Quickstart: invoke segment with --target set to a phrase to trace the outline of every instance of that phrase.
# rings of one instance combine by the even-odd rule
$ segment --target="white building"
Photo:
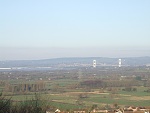
[[[121,63],[121,59],[119,59],[119,67],[121,67],[122,61]]]
[[[96,60],[93,60],[93,67],[96,68]]]

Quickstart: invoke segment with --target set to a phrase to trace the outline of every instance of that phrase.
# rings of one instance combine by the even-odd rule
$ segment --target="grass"
[[[149,93],[145,92],[144,93],[145,88],[140,88],[135,92],[117,91],[119,92],[115,95],[112,95],[115,97],[111,97],[111,93],[110,95],[109,92],[105,94],[98,94],[90,93],[86,94],[89,96],[86,98],[82,98],[79,100],[83,101],[84,105],[87,106],[92,106],[94,103],[99,105],[104,104],[112,104],[117,103],[119,105],[123,106],[127,105],[140,106],[149,106],[150,100],[150,98]],[[45,94],[40,94],[42,99],[45,100],[46,100],[50,103],[49,104],[57,107],[61,109],[79,108],[79,107],[76,103],[76,101],[78,97],[78,93],[72,91],[76,91],[70,89],[67,93],[63,93],[51,94],[53,93]],[[12,100],[21,101],[33,99],[33,94],[35,93],[31,93],[31,95],[16,95],[12,96]],[[81,93],[78,90],[77,91],[77,92]],[[142,98],[146,98],[147,99],[142,99]],[[82,90],[81,94],[83,92]],[[99,89],[94,89],[97,90]]]
[[[61,89],[65,89],[63,90],[67,92],[65,93],[59,93],[57,92],[53,93],[49,91],[49,93],[47,90],[47,94],[41,93],[40,95],[43,100],[47,100],[48,104],[52,106],[54,106],[60,109],[71,109],[82,108],[86,106],[91,106],[94,104],[101,105],[112,104],[116,103],[119,105],[123,106],[127,105],[140,106],[149,106],[150,101],[149,96],[150,98],[150,93],[144,92],[147,88],[143,87],[137,87],[137,91],[132,91],[130,92],[118,90],[116,95],[111,95],[111,92],[107,92],[106,94],[100,94],[92,92],[91,92],[87,94],[89,96],[86,98],[80,98],[80,101],[84,102],[82,103],[84,104],[79,106],[76,102],[76,101],[79,97],[78,98],[79,93],[88,93],[83,91],[85,91],[86,90],[79,88],[81,89],[76,89],[66,88],[69,86],[80,83],[78,82],[80,81],[68,79],[58,79],[60,80],[56,80],[48,82],[47,83],[47,88],[55,88],[55,87],[58,83],[58,87]],[[34,92],[30,92],[30,94],[28,95],[14,95],[12,96],[12,100],[19,101],[31,100],[34,96]],[[101,89],[92,89],[93,91],[97,91],[97,92]],[[0,87],[0,91],[2,88],[3,87]],[[146,98],[147,99],[142,99],[142,98]],[[9,97],[11,96],[6,96]],[[110,97],[113,96],[115,97]],[[13,82],[15,82],[14,80]]]
[[[148,89],[145,87],[136,87],[137,89],[137,91],[120,91],[117,93],[121,94],[135,96],[149,96],[150,94],[150,93],[149,93],[143,91]]]
[[[79,109],[80,107],[80,109],[84,107],[85,106],[73,104],[68,103],[70,104],[67,103],[57,102],[52,101],[48,103],[49,105],[54,106],[57,108],[62,109]]]
[[[112,104],[117,103],[119,105],[129,105],[140,106],[140,105],[144,106],[148,106],[150,102],[150,100],[146,100],[142,101],[134,100],[135,101],[131,100],[123,99],[122,98],[118,99],[108,98],[103,98],[94,97],[86,99],[83,101],[87,101],[94,102],[104,104]]]

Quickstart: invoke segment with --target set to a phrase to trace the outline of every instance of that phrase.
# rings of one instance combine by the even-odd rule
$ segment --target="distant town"
[[[19,61],[0,61],[0,87],[1,95],[0,101],[4,103],[4,107],[0,108],[3,112],[7,109],[12,112],[22,113],[24,109],[26,113],[32,113],[33,111],[38,109],[40,113],[105,113],[149,113],[150,107],[150,64],[150,57],[124,58],[65,58],[53,59],[41,60]]]
[[[122,67],[133,66],[131,67],[140,66],[150,66],[150,57],[140,57],[122,58],[114,58],[96,57],[87,57],[83,58],[59,58],[53,59],[35,60],[28,60],[4,61],[0,61],[0,71],[3,70],[45,70],[62,69],[67,69],[83,67],[104,67],[102,66],[111,67]]]

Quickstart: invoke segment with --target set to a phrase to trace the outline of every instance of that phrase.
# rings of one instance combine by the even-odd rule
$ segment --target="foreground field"
[[[69,109],[86,108],[90,109],[93,106],[97,106],[101,108],[109,108],[108,106],[118,107],[129,106],[150,106],[150,71],[144,68],[141,69],[137,68],[118,68],[120,69],[114,68],[106,68],[102,68],[98,69],[85,69],[87,68],[82,69],[72,70],[58,70],[51,72],[48,71],[44,72],[11,72],[11,77],[9,72],[1,75],[0,78],[4,80],[1,83],[0,90],[3,90],[3,94],[8,98],[10,98],[14,103],[18,103],[24,101],[30,100],[34,100],[36,94],[38,94],[40,100],[44,101],[48,106],[52,106],[61,109],[65,109],[65,110]],[[32,85],[32,90],[36,85],[36,89],[30,91]],[[139,74],[142,75],[143,76],[139,76]]]
[[[150,95],[146,92],[137,91],[135,92],[127,92],[119,91],[115,94],[113,94],[110,92],[106,91],[102,93],[96,90],[99,90],[94,88],[92,92],[83,92],[77,90],[76,92],[70,90],[69,92],[60,93],[56,93],[48,92],[46,94],[42,93],[39,93],[40,99],[42,100],[46,100],[47,104],[50,105],[54,106],[61,109],[66,109],[81,108],[90,107],[94,105],[100,106],[102,107],[108,105],[112,106],[112,105],[116,104],[119,106],[149,106],[150,104]],[[12,96],[12,100],[17,101],[21,101],[30,100],[34,98],[34,92],[33,94],[27,95],[16,95]],[[83,95],[83,97],[80,96]],[[9,95],[8,97],[10,97]],[[144,91],[144,88],[143,89]]]

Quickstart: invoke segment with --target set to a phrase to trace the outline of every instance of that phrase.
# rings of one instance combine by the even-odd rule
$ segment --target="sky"
[[[20,60],[43,59],[65,57],[129,57],[150,56],[150,0],[41,0],[1,0],[0,3],[0,60]]]

